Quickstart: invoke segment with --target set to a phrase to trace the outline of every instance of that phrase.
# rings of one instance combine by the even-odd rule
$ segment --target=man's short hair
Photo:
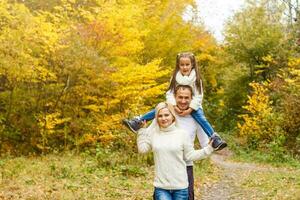
[[[175,88],[174,94],[176,97],[178,90],[182,89],[185,90],[183,89],[187,89],[191,92],[191,96],[193,96],[193,91],[191,86],[187,85],[177,85]]]

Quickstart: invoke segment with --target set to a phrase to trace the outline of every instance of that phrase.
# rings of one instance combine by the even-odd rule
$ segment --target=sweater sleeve
[[[207,135],[199,124],[197,124],[197,128],[196,132],[197,138],[199,142],[199,143],[202,148],[208,145],[209,141],[209,139]]]
[[[166,102],[172,104],[174,107],[176,104],[176,100],[175,99],[174,92],[172,90],[168,90],[166,94]]]
[[[183,137],[184,137],[184,145],[183,143],[184,149],[184,155],[185,159],[190,161],[194,161],[206,158],[207,157],[213,152],[213,147],[212,149],[211,145],[207,145],[207,146],[201,149],[197,150],[194,149],[193,145],[188,136],[189,135],[185,133]]]
[[[149,152],[152,148],[151,144],[151,140],[150,136],[147,132],[147,129],[145,128],[141,128],[138,132],[137,142],[138,152],[141,153],[145,153]]]
[[[199,93],[199,92],[196,88],[195,86],[193,89],[193,92],[194,94],[191,101],[189,107],[193,109],[193,110],[197,110],[202,107],[202,105],[203,95]]]

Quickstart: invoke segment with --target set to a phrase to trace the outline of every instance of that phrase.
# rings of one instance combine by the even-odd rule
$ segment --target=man
[[[191,115],[186,115],[182,114],[182,113],[189,108],[190,102],[192,99],[192,90],[190,86],[182,85],[178,85],[175,90],[174,92],[176,104],[177,109],[175,110],[184,111],[179,113],[177,113],[177,117],[178,125],[183,129],[190,135],[191,141],[195,142],[194,141],[197,135],[198,140],[202,148],[206,146],[207,145],[209,141],[208,137],[204,132],[197,122],[195,121]],[[186,161],[187,166],[187,170],[189,185],[189,200],[194,200],[194,185],[193,166],[193,162],[191,161]]]

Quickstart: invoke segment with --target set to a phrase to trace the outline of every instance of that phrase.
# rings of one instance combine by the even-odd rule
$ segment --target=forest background
[[[290,159],[299,159],[300,151],[300,24],[299,5],[298,1],[276,1],[272,0],[250,1],[227,22],[222,43],[218,43],[205,27],[197,15],[198,8],[192,0],[136,0],[107,1],[101,0],[54,0],[50,1],[34,0],[1,0],[0,5],[0,151],[2,155],[35,155],[72,150],[79,152],[96,150],[105,156],[117,151],[130,155],[136,153],[135,136],[122,126],[121,119],[144,113],[155,106],[159,102],[164,100],[170,77],[175,65],[175,58],[178,52],[190,51],[195,54],[204,84],[204,111],[216,130],[229,141],[232,149],[241,154],[254,152],[267,154],[270,161],[286,161]],[[188,20],[182,19],[187,7],[192,17]]]
[[[219,195],[223,199],[298,199],[300,192],[300,12],[299,0],[247,0],[241,9],[234,14],[225,25],[223,41],[217,41],[202,22],[199,16],[202,8],[194,1],[188,0],[0,0],[0,195],[1,199],[152,199],[153,160],[152,155],[138,155],[136,145],[136,135],[127,130],[121,123],[122,119],[141,114],[153,108],[159,101],[163,102],[178,52],[189,51],[195,54],[204,84],[204,112],[215,129],[230,146],[215,156],[232,155],[229,160],[212,163],[213,157],[195,165],[195,199],[207,199],[212,195]]]

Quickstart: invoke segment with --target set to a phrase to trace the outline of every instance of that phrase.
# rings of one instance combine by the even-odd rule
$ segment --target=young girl
[[[209,138],[214,140],[213,146],[216,150],[220,150],[226,147],[227,143],[220,138],[220,137],[214,130],[204,115],[202,107],[203,92],[202,83],[198,69],[195,57],[192,53],[187,52],[185,53],[178,53],[176,60],[176,67],[173,73],[171,80],[170,85],[166,94],[167,102],[173,105],[176,112],[179,116],[183,116],[191,114],[192,116],[202,128]],[[180,110],[176,105],[174,94],[175,88],[178,85],[188,85],[192,87],[193,93],[193,97],[187,110]],[[151,111],[142,116],[136,117],[130,120],[126,119],[122,121],[129,129],[136,133],[141,127],[143,121],[149,121],[155,118],[155,110],[151,110]]]
[[[155,111],[155,118],[151,124],[147,129],[141,128],[138,132],[137,144],[139,153],[153,152],[154,156],[154,162],[155,176],[153,184],[155,188],[154,193],[154,200],[189,200],[189,194],[188,187],[189,185],[185,159],[193,161],[203,159],[209,156],[214,150],[211,145],[212,141],[202,149],[196,150],[193,148],[193,144],[189,141],[190,138],[185,130],[178,128],[177,122],[173,105],[164,102],[157,104]]]

